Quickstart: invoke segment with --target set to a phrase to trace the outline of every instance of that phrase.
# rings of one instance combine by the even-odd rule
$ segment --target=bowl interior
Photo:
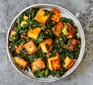
[[[61,7],[55,5],[47,4],[36,4],[38,5],[33,5],[28,7],[21,12],[15,17],[10,26],[8,31],[7,38],[7,52],[10,60],[13,65],[18,72],[19,72],[24,76],[30,79],[37,80],[35,81],[42,82],[50,82],[58,80],[67,76],[74,71],[81,61],[83,57],[84,53],[85,45],[85,38],[83,30],[81,25],[75,16],[67,10]],[[9,42],[8,40],[10,31],[12,30],[15,24],[15,21],[17,17],[25,11],[30,8],[34,8],[32,7],[39,7],[43,9],[51,10],[51,8],[56,8],[60,10],[61,14],[61,16],[69,18],[73,20],[75,24],[78,28],[78,32],[81,39],[81,44],[80,53],[78,58],[73,67],[64,74],[61,78],[51,77],[51,76],[47,78],[37,78],[34,76],[33,75],[31,72],[27,73],[21,70],[16,64],[11,53],[10,53],[8,48]]]

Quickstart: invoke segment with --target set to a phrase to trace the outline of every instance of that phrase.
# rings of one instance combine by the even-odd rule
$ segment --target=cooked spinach
[[[30,25],[32,29],[38,26],[38,27],[43,28],[44,28],[46,27],[42,24],[33,19],[30,21]]]
[[[46,27],[47,29],[51,29],[51,27],[52,27],[57,23],[55,22],[50,19],[46,22]]]
[[[71,19],[65,18],[67,17],[62,17],[60,20],[65,23],[71,23],[69,24],[74,25],[73,20]]]
[[[54,13],[52,11],[46,10],[45,11],[45,15],[50,15],[50,16]]]
[[[35,16],[39,10],[39,8],[31,8],[33,9],[29,9],[25,11],[25,13],[28,17],[29,15],[30,20],[32,20]]]

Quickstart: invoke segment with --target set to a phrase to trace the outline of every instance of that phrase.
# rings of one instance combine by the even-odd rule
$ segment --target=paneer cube
[[[28,34],[28,37],[35,39],[37,39],[39,34],[41,30],[39,27],[35,27],[37,28],[31,29],[29,30],[27,36]]]
[[[40,58],[37,59],[33,62],[31,63],[32,71],[35,72],[37,71],[45,68],[45,64],[44,61]]]
[[[73,38],[74,39],[69,40],[68,44],[67,45],[69,49],[74,50],[76,46],[77,42],[77,40]]]
[[[59,36],[61,32],[61,30],[63,27],[63,23],[62,22],[58,22],[53,28],[52,26],[52,32],[57,36]]]
[[[51,51],[52,49],[52,39],[50,38],[48,39],[47,39],[40,43],[40,46],[43,52],[47,53]]]
[[[21,21],[20,26],[22,27],[27,24],[29,24],[25,21]]]
[[[73,66],[74,62],[74,61],[67,56],[66,57],[64,61],[64,65],[63,66],[67,69],[69,69]]]
[[[50,15],[48,13],[46,16],[46,12],[42,9],[40,9],[36,15],[34,19],[40,23],[45,24]]]
[[[30,40],[30,41],[25,44],[24,43],[24,47],[27,51],[29,55],[30,53],[30,55],[35,53],[37,51],[37,47],[36,46],[32,40]]]
[[[74,35],[76,31],[74,27],[69,23],[68,24],[68,30],[67,28],[68,34],[71,36],[68,36],[72,38]]]
[[[56,21],[54,22],[59,22],[61,15],[60,16],[60,11],[58,9],[54,8],[52,10],[53,14],[51,18],[51,20]]]
[[[27,61],[20,57],[15,57],[17,58],[14,58],[17,64],[21,66],[21,67],[25,69],[27,67],[28,63]]]
[[[52,71],[59,70],[61,67],[60,63],[60,59],[59,56],[56,55],[56,56],[48,59],[49,69]]]
[[[64,29],[63,27],[62,32],[64,35],[68,35],[67,39],[68,38],[72,38],[74,35],[76,31],[75,28],[72,27],[71,24],[68,23],[68,25],[64,25]]]

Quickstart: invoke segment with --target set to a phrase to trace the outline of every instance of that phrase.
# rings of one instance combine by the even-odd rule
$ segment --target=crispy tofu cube
[[[47,53],[51,51],[52,49],[52,39],[50,38],[48,39],[47,39],[40,43],[40,46],[43,52]]]
[[[75,28],[72,27],[71,24],[67,23],[69,24],[67,26],[66,24],[62,30],[62,32],[64,35],[68,35],[67,39],[68,38],[72,38],[74,35],[76,31]]]
[[[44,61],[40,58],[37,59],[33,62],[31,63],[32,71],[35,72],[37,71],[45,68],[45,64]]]
[[[67,56],[66,57],[64,61],[65,64],[63,66],[67,69],[69,69],[73,66],[74,62],[74,61]]]
[[[59,70],[61,67],[60,63],[60,59],[59,56],[56,55],[56,56],[48,59],[49,69],[52,71]]]
[[[53,14],[54,13],[51,18],[51,20],[56,21],[54,22],[59,22],[61,16],[60,15],[60,11],[58,9],[54,8],[52,10]]]
[[[19,54],[23,47],[23,45],[18,45],[20,46],[15,46],[15,50],[17,54]]]
[[[60,11],[58,9],[54,8],[52,8],[52,12],[55,14],[60,14]]]
[[[27,36],[28,34],[28,37],[35,39],[37,39],[39,34],[41,30],[39,27],[35,27],[37,28],[31,29],[29,30]]]
[[[48,15],[45,15],[45,11],[42,9],[40,9],[36,15],[34,19],[40,23],[45,24],[50,15],[46,14]]]
[[[25,69],[27,67],[28,63],[27,61],[20,57],[16,57],[15,60],[18,65],[23,66],[21,67]]]
[[[29,24],[25,21],[21,21],[20,25],[22,28],[25,24]]]
[[[63,26],[62,22],[58,22],[53,28],[52,26],[52,32],[57,36],[59,36],[61,32],[61,30],[63,27]]]
[[[27,51],[29,55],[30,53],[30,55],[35,53],[37,51],[37,47],[36,46],[32,40],[30,40],[30,41],[25,44],[24,43],[24,47]]]

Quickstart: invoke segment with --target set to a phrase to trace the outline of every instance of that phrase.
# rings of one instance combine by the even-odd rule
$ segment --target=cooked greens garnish
[[[30,21],[30,25],[32,29],[38,26],[38,27],[43,28],[45,28],[45,25],[42,24],[33,19]]]

